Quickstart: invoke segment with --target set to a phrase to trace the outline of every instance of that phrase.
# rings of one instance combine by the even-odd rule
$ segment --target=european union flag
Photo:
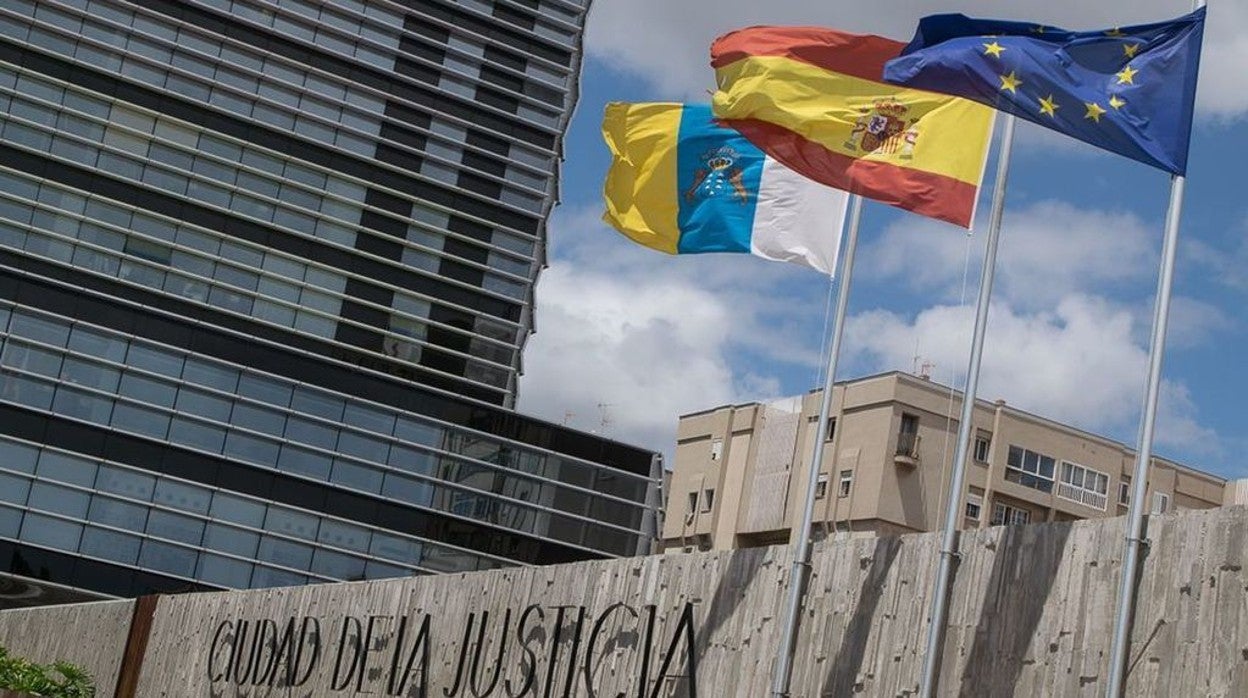
[[[1205,13],[1204,8],[1172,21],[1092,32],[1073,32],[1037,24],[975,19],[956,14],[923,17],[914,38],[899,57],[885,64],[885,82],[973,99],[1099,147],[1182,176],[1186,169]]]

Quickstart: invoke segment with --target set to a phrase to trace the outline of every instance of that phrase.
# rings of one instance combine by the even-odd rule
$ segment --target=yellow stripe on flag
[[[677,254],[679,236],[678,219],[677,146],[682,110],[681,104],[639,104],[612,103],[607,105],[603,123],[603,134],[613,158],[604,187],[606,210],[604,220],[637,243],[671,254]]]
[[[719,90],[712,97],[715,116],[726,119],[751,119],[769,122],[791,131],[835,153],[854,158],[875,161],[945,176],[978,186],[989,144],[993,109],[968,100],[879,83],[831,71],[808,63],[782,56],[751,56],[716,69]],[[897,130],[883,146],[873,140],[881,127]]]

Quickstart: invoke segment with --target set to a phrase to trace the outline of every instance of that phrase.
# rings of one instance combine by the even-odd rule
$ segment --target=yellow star
[[[1116,95],[1112,95],[1109,101],[1110,106],[1116,110],[1119,109],[1127,103]]]
[[[1055,118],[1055,112],[1060,106],[1054,100],[1051,94],[1046,98],[1042,98],[1039,100],[1040,104],[1040,112]]]
[[[1113,37],[1121,37],[1125,35],[1119,28],[1116,27],[1111,30],[1105,32],[1106,36]]]
[[[1033,33],[1040,34],[1044,34],[1046,30],[1046,27],[1042,25],[1039,25],[1032,28],[1031,31]]]
[[[1017,77],[1015,71],[1011,71],[1008,75],[1003,75],[999,76],[1001,81],[1001,90],[1007,90],[1017,95],[1017,88],[1022,85],[1022,81]]]
[[[1133,79],[1134,75],[1138,73],[1138,70],[1132,68],[1128,65],[1120,72],[1115,74],[1118,79],[1117,84],[1134,84]]]
[[[1094,102],[1092,103],[1085,103],[1087,110],[1084,119],[1090,119],[1098,123],[1103,114],[1107,113],[1105,109],[1098,104]]]
[[[1127,45],[1123,45],[1124,55],[1128,58],[1134,58],[1138,51],[1141,46],[1140,44],[1131,44]]]
[[[1000,59],[1002,52],[1007,49],[994,40],[993,42],[983,44],[985,48],[984,55],[991,55]]]

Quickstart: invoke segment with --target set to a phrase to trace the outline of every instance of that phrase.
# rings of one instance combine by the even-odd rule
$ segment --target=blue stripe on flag
[[[678,253],[729,252],[749,253],[753,223],[765,155],[736,131],[715,125],[709,105],[685,105],[680,124],[677,159],[678,205],[678,226],[682,232],[678,244]]]

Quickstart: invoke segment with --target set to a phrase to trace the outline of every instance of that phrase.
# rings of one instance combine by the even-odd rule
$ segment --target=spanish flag
[[[787,167],[824,184],[924,215],[969,228],[984,170],[994,115],[992,108],[964,99],[882,83],[885,63],[901,54],[904,44],[884,38],[811,27],[753,27],[730,33],[714,41],[711,51],[718,87],[712,102],[715,115]]]

